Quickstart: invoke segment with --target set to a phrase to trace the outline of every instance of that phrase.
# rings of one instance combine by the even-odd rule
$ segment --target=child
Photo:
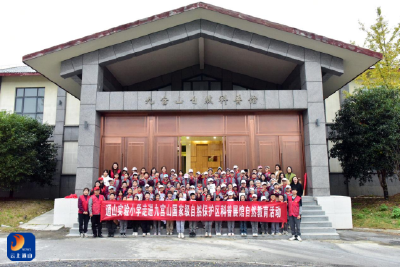
[[[260,222],[262,234],[261,232],[262,235],[267,235],[268,233],[268,222]],[[261,202],[268,202],[268,200],[266,196],[262,196],[261,198]]]
[[[279,233],[279,223],[275,222],[272,222],[271,225],[271,235],[273,235],[273,236]],[[273,203],[277,202],[276,197],[276,195],[271,195],[271,201],[269,201]]]
[[[176,221],[176,227],[178,234],[178,238],[184,238],[184,229],[185,221]],[[186,198],[183,197],[183,193],[181,191],[178,195],[178,201],[186,201]]]
[[[134,220],[133,223],[133,236],[136,236],[137,238],[138,234],[138,229],[141,224],[141,222],[137,220]],[[139,201],[139,197],[137,196],[135,196],[134,199],[134,201],[137,201],[135,202]]]
[[[241,221],[240,224],[240,228],[241,236],[247,236],[247,221]],[[244,202],[245,200],[246,202],[246,196],[244,195],[240,195],[240,201]]]
[[[196,232],[195,234],[197,223],[196,221],[189,221],[189,227],[190,233],[190,237],[196,237]],[[194,201],[194,202],[196,201],[196,197],[195,193],[191,193],[190,196],[190,201]]]
[[[172,235],[173,231],[173,225],[174,221],[168,220],[167,221],[167,228],[166,226],[167,231],[167,235]],[[167,201],[172,201],[174,200],[173,195],[171,191],[168,191],[167,196],[168,197],[164,200]]]
[[[215,221],[215,228],[216,236],[221,236],[222,228],[222,221]],[[221,195],[217,194],[215,197],[215,201],[221,201]]]
[[[106,225],[108,232],[108,237],[114,237],[115,230],[117,226],[114,221],[115,220],[108,220],[107,222],[106,220]],[[115,195],[114,193],[110,193],[109,195],[109,199],[110,201],[114,201],[115,199]]]
[[[278,235],[283,235],[281,234],[285,231],[284,229],[284,225],[283,223],[279,223],[279,226],[278,231],[279,229]],[[280,203],[286,202],[284,201],[284,197],[283,195],[279,195],[278,200],[279,204]],[[283,228],[282,226],[283,224]]]
[[[257,237],[258,235],[258,222],[256,221],[251,221],[251,222],[253,237]],[[253,202],[257,202],[258,200],[257,194],[253,194],[252,196],[252,200]]]
[[[228,236],[234,236],[234,229],[235,221],[229,221],[227,222],[228,228]],[[234,201],[234,193],[231,191],[228,192],[228,197],[227,201]]]
[[[78,200],[78,215],[79,227],[80,237],[84,238],[87,237],[87,232],[89,217],[88,205],[89,203],[89,188],[84,188],[83,193],[84,194],[80,196]]]
[[[157,235],[161,235],[161,221],[155,220],[153,222],[154,235],[156,236]],[[155,201],[160,201],[160,194],[156,193],[158,194],[155,194]]]
[[[120,226],[120,236],[122,237],[126,237],[126,233],[128,221],[126,220],[119,220]],[[123,201],[127,201],[128,198],[125,195],[123,198]]]
[[[210,237],[211,239],[212,235],[211,231],[212,229],[212,225],[213,221],[205,221],[205,237]],[[206,196],[206,201],[212,201],[212,195],[208,193]]]
[[[103,195],[100,195],[100,188],[98,187],[94,187],[94,195],[92,195],[89,199],[89,206],[88,204],[89,209],[89,213],[91,218],[93,235],[94,238],[99,237],[103,237],[102,234],[102,225],[100,221],[101,205],[102,201],[106,200],[105,199]]]
[[[151,221],[145,220],[144,219],[141,223],[141,227],[143,232],[143,237],[148,236],[150,236],[150,227]],[[151,201],[150,198],[150,194],[148,193],[145,194],[145,200],[143,201]]]
[[[302,201],[301,197],[297,195],[297,189],[293,187],[292,192],[292,196],[288,197],[289,219],[289,223],[291,228],[292,236],[292,237],[288,239],[291,241],[298,239],[297,240],[301,242],[302,240],[300,236],[300,222],[302,211]]]

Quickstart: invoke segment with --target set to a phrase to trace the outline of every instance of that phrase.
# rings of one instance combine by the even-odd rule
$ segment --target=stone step
[[[307,201],[311,201],[315,199],[314,198],[313,196],[302,196],[302,198],[303,202]]]
[[[303,222],[302,220],[301,224],[301,228],[306,227],[332,227],[332,223],[328,221],[323,221],[307,222]]]
[[[340,238],[339,234],[337,233],[302,233],[301,236],[302,239],[307,240],[339,240]]]
[[[322,210],[307,210],[303,209],[302,211],[302,215],[305,216],[321,215],[325,215],[325,212]]]
[[[303,209],[310,210],[322,210],[322,207],[317,205],[310,205],[308,206],[303,206]]]
[[[301,225],[300,229],[302,234],[305,233],[336,233],[336,229],[332,227],[304,227]]]
[[[304,206],[317,205],[317,201],[313,200],[305,201],[303,199],[302,204],[303,208]]]
[[[303,215],[301,218],[301,222],[307,222],[324,221],[329,221],[329,220],[328,216],[318,215]]]

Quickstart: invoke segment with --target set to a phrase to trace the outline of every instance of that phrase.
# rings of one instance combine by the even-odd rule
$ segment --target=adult
[[[155,175],[157,172],[156,168],[154,166],[151,170],[150,174],[150,178],[154,179]]]
[[[107,188],[110,184],[108,183],[112,180],[114,180],[114,178],[109,177],[109,172],[108,170],[104,170],[103,173],[102,177],[103,179],[104,184]]]
[[[88,208],[89,206],[89,214],[91,218],[92,224],[93,237],[103,237],[102,234],[102,225],[100,219],[101,207],[101,203],[105,200],[104,196],[100,194],[100,189],[99,187],[95,187],[94,189],[94,193],[91,197],[90,196]]]
[[[78,212],[79,232],[81,237],[83,238],[87,237],[88,222],[90,217],[89,214],[89,188],[84,188],[83,193],[84,194],[80,196],[78,200]]]
[[[121,169],[120,171],[119,166],[117,162],[114,162],[109,172],[110,177],[113,179],[114,179],[115,174],[118,174],[121,179]]]
[[[298,176],[294,176],[292,179],[292,183],[290,185],[293,192],[293,189],[296,189],[297,191],[297,195],[301,197],[303,194],[303,185],[302,185],[297,177]]]
[[[145,167],[142,167],[139,175],[139,179],[143,179],[145,177],[146,169]]]
[[[278,164],[276,164],[275,167],[275,172],[274,173],[276,178],[279,178],[280,174],[281,172],[282,174],[282,170],[280,165]]]
[[[293,177],[294,177],[297,175],[292,172],[292,168],[293,167],[289,166],[287,168],[287,174],[286,172],[285,177],[289,180],[289,184],[293,182],[292,181]]]

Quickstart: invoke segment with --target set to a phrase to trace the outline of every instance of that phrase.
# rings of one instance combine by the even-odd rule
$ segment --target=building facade
[[[74,192],[80,193],[84,187],[90,187],[103,171],[116,162],[130,170],[133,166],[151,168],[165,166],[186,171],[191,167],[202,172],[209,167],[227,167],[252,168],[280,163],[283,167],[292,166],[295,173],[302,178],[307,173],[307,195],[324,196],[332,194],[352,195],[348,185],[344,186],[337,160],[328,158],[327,126],[340,106],[341,92],[352,87],[351,81],[360,73],[380,60],[381,54],[313,34],[202,3],[192,5],[118,27],[25,56],[24,63],[34,68],[23,75],[15,70],[0,70],[2,77],[0,96],[0,109],[31,116],[55,126],[53,140],[59,147],[59,172],[55,174],[54,185],[40,191],[42,197],[61,197]],[[34,114],[28,106],[34,96],[37,100]],[[35,87],[37,96],[32,95]]]

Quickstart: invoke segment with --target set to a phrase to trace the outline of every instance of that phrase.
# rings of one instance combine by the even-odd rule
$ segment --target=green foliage
[[[358,213],[355,215],[357,219],[364,219],[367,217],[365,215],[361,213]]]
[[[387,205],[383,204],[379,207],[380,212],[381,211],[387,211],[389,209]]]
[[[400,217],[400,208],[398,207],[394,207],[391,215],[391,218],[399,219]]]
[[[372,175],[377,174],[378,176],[386,198],[387,198],[387,187],[386,178],[394,175],[398,170],[400,159],[400,89],[389,89],[382,87],[377,88],[358,90],[346,99],[341,110],[337,113],[329,135],[334,144],[330,151],[330,156],[339,160],[343,169],[343,173],[347,180],[354,178],[359,180],[359,184],[362,185],[367,181],[372,180]]]
[[[400,23],[396,25],[393,29],[390,29],[388,22],[383,17],[381,9],[377,7],[377,15],[376,22],[368,28],[362,23],[360,23],[360,29],[367,34],[364,46],[372,50],[382,53],[383,59],[375,64],[374,67],[361,74],[355,81],[364,88],[373,88],[381,86],[388,88],[399,88],[400,86]]]
[[[34,119],[15,114],[0,112],[0,153],[1,157],[0,166],[0,188],[6,190],[17,190],[23,184],[30,182],[37,183],[42,186],[51,184],[52,176],[56,169],[56,161],[57,150],[54,144],[48,142],[48,138],[53,134],[53,127],[49,125],[40,123]]]

